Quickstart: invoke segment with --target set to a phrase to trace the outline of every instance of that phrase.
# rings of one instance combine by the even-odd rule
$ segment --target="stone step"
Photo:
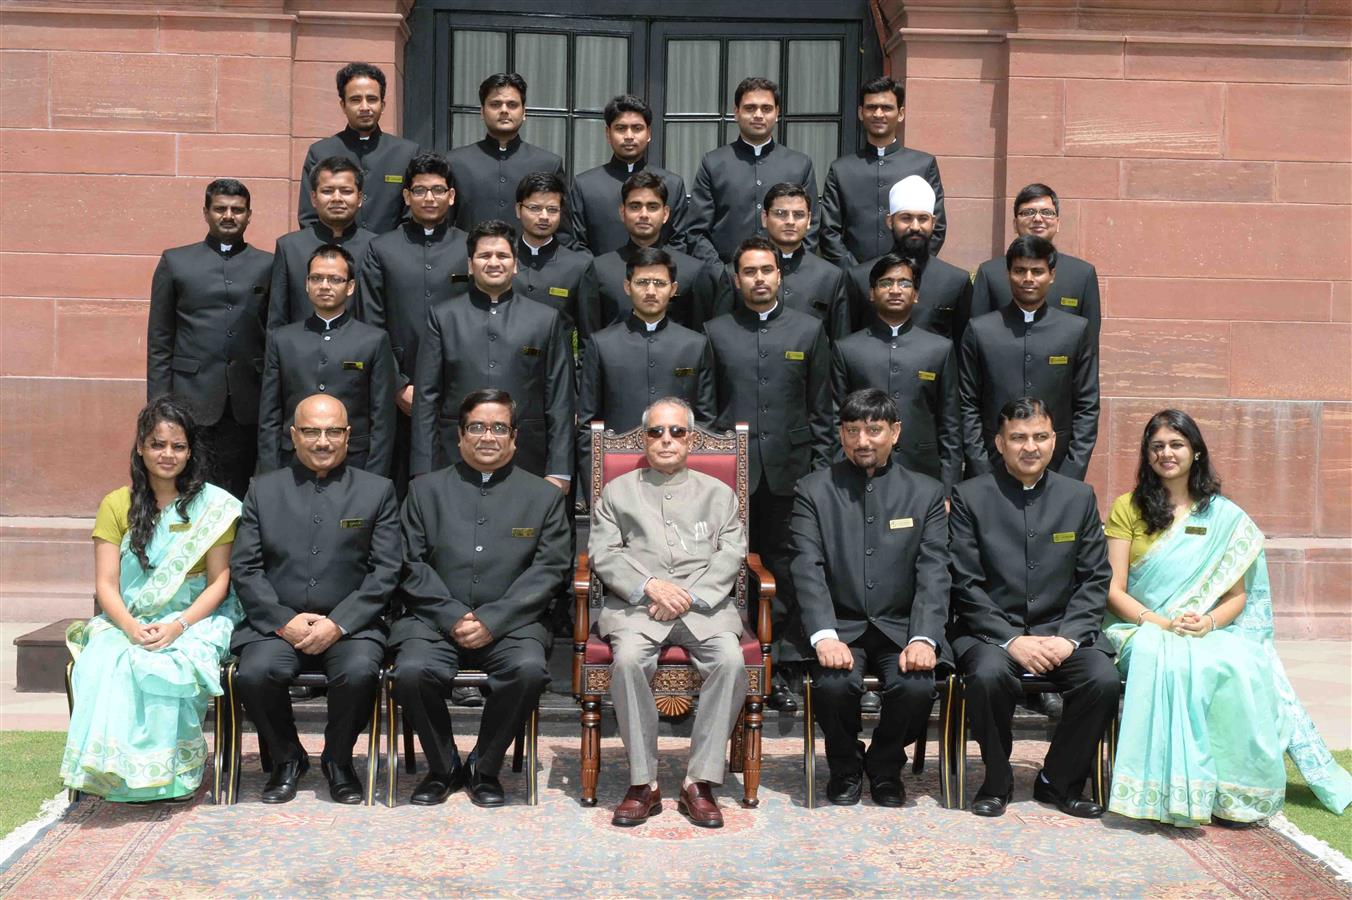
[[[93,613],[93,555],[90,536],[94,519],[30,517],[0,517],[0,621],[15,622],[47,621],[68,617],[87,617]]]

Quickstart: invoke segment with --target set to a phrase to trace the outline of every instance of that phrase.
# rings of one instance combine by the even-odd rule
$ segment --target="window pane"
[[[790,41],[789,48],[788,82],[785,99],[786,111],[795,114],[836,114],[839,110],[840,62],[840,44],[835,41]]]
[[[480,106],[478,88],[483,79],[506,68],[506,34],[501,32],[458,30],[453,33],[452,60],[452,101],[454,105]]]
[[[667,83],[667,114],[699,113],[714,114],[720,112],[718,98],[719,43],[715,41],[682,41],[668,42]]]
[[[566,139],[568,120],[565,116],[549,116],[532,114],[527,117],[522,130],[522,138],[564,158],[566,165],[567,159]]]
[[[456,147],[482,140],[487,133],[481,114],[477,113],[453,113],[451,119],[450,147]]]
[[[601,111],[614,96],[628,92],[628,40],[624,38],[587,35],[577,35],[576,44],[574,103],[576,109]]]
[[[688,190],[692,188],[702,155],[718,145],[718,123],[690,123],[668,122],[665,127],[665,156],[664,167],[678,174],[683,178]]]
[[[824,180],[830,164],[838,156],[839,138],[839,125],[835,123],[802,122],[798,123],[790,122],[787,128],[787,145],[806,154],[812,159],[817,183],[817,195],[821,194]]]
[[[605,136],[605,125],[603,120],[576,118],[573,122],[573,159],[568,161],[571,166],[570,174],[575,175],[605,163],[610,159],[612,152]]]
[[[724,110],[732,110],[734,106],[735,88],[745,77],[756,76],[764,77],[777,82],[779,77],[780,46],[778,41],[730,41],[728,45],[728,70],[727,95]]]
[[[567,108],[567,36],[559,34],[544,34],[520,33],[515,36],[516,44],[515,66],[517,71],[528,82],[528,108],[535,109],[545,108],[562,110]]]

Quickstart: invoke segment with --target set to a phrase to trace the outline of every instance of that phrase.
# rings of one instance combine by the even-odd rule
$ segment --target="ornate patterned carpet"
[[[934,761],[921,776],[906,775],[911,802],[901,810],[871,806],[801,808],[800,742],[787,738],[766,739],[760,809],[744,811],[735,801],[742,789],[735,775],[719,793],[728,825],[720,832],[694,828],[677,812],[671,796],[684,765],[685,741],[663,738],[665,810],[642,827],[622,830],[609,826],[609,809],[622,794],[625,768],[618,740],[604,741],[599,807],[587,810],[577,805],[578,744],[567,739],[541,738],[541,806],[524,806],[523,775],[504,774],[510,805],[500,810],[478,810],[463,793],[432,809],[407,806],[414,776],[401,775],[399,808],[342,807],[329,802],[322,777],[312,768],[296,801],[279,808],[255,800],[263,779],[255,755],[248,756],[239,805],[123,806],[86,799],[44,832],[0,874],[0,895],[30,898],[227,896],[231,897],[432,896],[552,897],[763,897],[990,896],[1205,898],[1314,898],[1352,896],[1348,885],[1279,835],[1266,829],[1177,831],[1110,816],[1098,822],[1071,819],[1027,799],[1045,743],[1018,742],[1016,801],[1002,820],[986,820],[938,806]],[[980,778],[980,761],[973,755],[969,774]]]

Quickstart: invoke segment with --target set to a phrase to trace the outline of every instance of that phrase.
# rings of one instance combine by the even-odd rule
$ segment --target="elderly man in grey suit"
[[[677,808],[699,827],[720,828],[724,822],[709,785],[723,782],[726,748],[748,685],[739,640],[743,627],[741,615],[730,596],[748,547],[735,493],[721,481],[686,467],[695,416],[683,400],[667,397],[649,406],[642,418],[647,466],[617,477],[605,487],[593,515],[588,547],[593,570],[607,588],[598,631],[612,643],[613,658],[611,687],[620,733],[629,757],[631,786],[611,819],[618,826],[636,826],[662,809],[657,780],[657,713],[650,685],[663,645],[686,647],[702,680],[687,771]]]

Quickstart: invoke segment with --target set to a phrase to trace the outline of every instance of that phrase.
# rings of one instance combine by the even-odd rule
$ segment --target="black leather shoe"
[[[769,708],[782,712],[788,713],[797,711],[798,703],[793,694],[784,686],[780,685],[775,687],[765,702]]]
[[[469,708],[480,707],[484,705],[484,697],[477,687],[454,687],[451,696],[452,703],[457,706]]]
[[[870,796],[876,805],[887,807],[900,807],[905,804],[906,796],[904,785],[899,777],[886,777],[876,778],[869,777]]]
[[[260,798],[263,803],[277,804],[289,802],[295,797],[297,785],[300,778],[309,768],[308,756],[297,759],[289,760],[274,767],[264,787]]]
[[[494,776],[486,775],[478,771],[476,765],[469,763],[466,767],[468,771],[466,779],[466,789],[472,802],[477,806],[484,807],[500,807],[505,805],[505,792],[498,778]]]
[[[972,802],[971,810],[974,815],[985,817],[998,817],[1003,815],[1012,797],[1012,790],[1001,796],[978,793]]]
[[[829,801],[836,805],[855,805],[861,801],[863,774],[859,771],[843,773],[834,773],[829,777],[826,790]]]
[[[1042,779],[1040,771],[1034,782],[1033,799],[1038,802],[1055,806],[1063,813],[1074,817],[1092,819],[1100,818],[1104,813],[1104,808],[1095,802],[1081,798],[1062,795]]]
[[[861,713],[872,714],[879,714],[881,709],[881,698],[879,694],[872,691],[865,693],[861,699],[860,706]]]
[[[433,772],[425,776],[417,785],[411,795],[409,802],[413,805],[431,806],[441,804],[447,799],[454,789],[449,775]]]
[[[1027,696],[1025,706],[1032,711],[1042,713],[1052,720],[1060,720],[1062,716],[1064,705],[1061,695],[1056,693],[1041,693]]]
[[[363,791],[361,782],[354,768],[350,763],[340,764],[326,761],[320,766],[329,786],[330,796],[336,803],[351,805],[360,804],[363,799]]]

